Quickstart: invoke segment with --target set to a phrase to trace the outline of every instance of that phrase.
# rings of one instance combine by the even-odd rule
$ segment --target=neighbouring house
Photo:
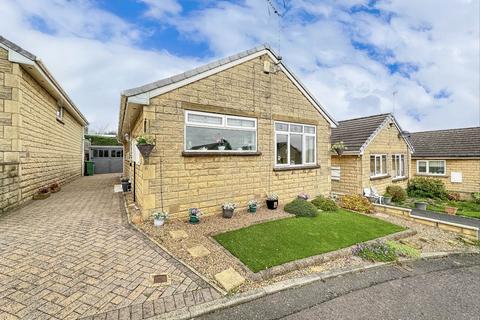
[[[93,161],[94,165],[94,174],[113,173],[123,173],[123,147],[117,140],[116,136],[110,135],[94,135],[90,134],[85,136],[86,148],[88,143],[88,149],[85,155],[85,159]]]
[[[125,157],[124,174],[131,177],[134,198],[145,216],[155,210],[165,210],[174,216],[186,215],[189,208],[197,207],[208,214],[219,213],[223,202],[233,202],[243,209],[249,199],[258,199],[262,205],[267,193],[277,193],[283,204],[297,196],[301,192],[327,195],[330,191],[330,132],[336,123],[315,98],[269,47],[262,46],[206,65],[178,75],[123,92],[121,100],[118,136],[124,143]],[[156,147],[149,157],[142,157],[136,147],[136,138],[144,132],[156,138]]]
[[[480,192],[480,127],[474,127],[470,128],[464,128],[411,133],[410,140],[415,150],[412,159],[411,166],[415,176],[431,177],[440,179],[445,183],[446,187],[449,191],[459,192],[464,196],[469,196],[473,192]]]
[[[371,116],[340,121],[338,126],[332,129],[331,144],[343,142],[346,148],[341,156],[332,152],[331,166],[332,192],[338,194],[362,194],[364,188],[374,187],[378,192],[383,194],[388,186],[394,184],[406,187],[410,173],[409,165],[413,149],[404,132],[392,114],[381,114]]]
[[[55,182],[62,184],[82,175],[83,163],[83,139],[84,127],[89,123],[44,65],[37,57],[4,38],[0,36],[0,176],[1,182],[0,213],[14,207],[30,199],[41,188]]]

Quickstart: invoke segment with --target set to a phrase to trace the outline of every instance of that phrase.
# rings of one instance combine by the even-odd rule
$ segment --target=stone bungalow
[[[55,182],[62,184],[75,178],[81,176],[83,167],[83,139],[84,129],[88,122],[49,72],[45,66],[37,57],[4,38],[0,36],[0,178],[1,182],[0,207],[1,212],[16,206],[32,198],[33,194],[40,188]]]
[[[446,130],[430,131],[411,133],[410,140],[415,150],[412,157],[412,161],[411,165],[414,176],[423,176],[441,179],[445,184],[449,191],[458,192],[465,197],[469,197],[472,192],[480,192],[480,127],[472,127]]]
[[[145,216],[155,210],[164,209],[174,216],[185,216],[189,208],[197,207],[207,214],[219,213],[223,202],[233,202],[243,209],[249,199],[259,199],[263,205],[267,193],[273,192],[279,195],[280,203],[285,204],[303,191],[313,195],[322,194],[327,195],[330,191],[330,140],[331,128],[337,124],[320,104],[270,48],[261,46],[163,80],[122,92],[118,134],[124,144],[125,156],[124,174],[131,178],[135,200],[142,209]],[[144,132],[156,138],[156,147],[148,158],[142,158],[135,146],[135,139]]]
[[[341,156],[333,152],[331,161],[332,171],[332,192],[339,194],[362,194],[364,188],[375,187],[382,195],[390,184],[396,184],[406,188],[410,172],[409,165],[413,148],[396,120],[392,114],[380,114],[371,116],[340,121],[338,126],[332,130],[331,142],[334,144],[342,141],[347,148]]]

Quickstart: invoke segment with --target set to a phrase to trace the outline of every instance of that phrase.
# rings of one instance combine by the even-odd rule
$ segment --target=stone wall
[[[245,208],[247,201],[254,198],[261,200],[262,205],[266,194],[271,191],[279,194],[281,203],[291,201],[299,192],[306,192],[313,195],[330,193],[330,127],[328,123],[294,85],[283,72],[264,74],[263,69],[263,61],[270,58],[265,55],[151,99],[149,106],[144,107],[144,117],[138,119],[137,123],[146,119],[146,131],[156,137],[157,147],[148,159],[142,159],[141,170],[143,174],[142,208],[144,215],[163,208],[175,216],[187,215],[188,208],[198,207],[207,214],[219,213],[223,202],[229,201],[237,203],[241,208]],[[184,118],[185,110],[197,110],[258,118],[258,155],[226,156],[215,155],[203,156],[184,156]],[[274,127],[272,123],[277,120],[317,125],[317,161],[320,168],[282,171],[274,171]],[[159,178],[162,169],[163,181]],[[161,194],[163,190],[163,205]]]
[[[416,174],[416,160],[423,159],[426,158],[416,158],[411,161],[412,174],[417,177],[418,176],[428,177],[440,179],[445,183],[447,190],[462,193],[464,197],[469,197],[472,192],[480,192],[480,158],[466,159],[446,159],[446,174],[443,176],[431,176],[423,174]],[[463,183],[451,183],[451,172],[461,172],[462,173]],[[444,160],[435,158],[434,160]]]
[[[57,102],[49,93],[18,64],[9,62],[7,51],[0,48],[0,93],[0,105],[2,109],[0,115],[1,134],[0,167],[0,176],[2,180],[2,194],[0,200],[0,210],[4,211],[30,199],[37,190],[54,182],[62,184],[81,175],[83,163],[82,147],[83,139],[83,127],[65,109],[62,123],[56,119]]]
[[[406,188],[410,174],[410,170],[411,154],[407,144],[403,138],[399,136],[399,131],[395,126],[391,126],[387,124],[376,136],[367,147],[362,157],[362,167],[363,171],[362,176],[362,189],[368,187],[375,187],[380,194],[383,194],[386,190],[387,186],[394,184]],[[370,178],[370,156],[375,154],[387,154],[387,176],[380,178]],[[407,177],[400,180],[393,178],[392,157],[395,154],[401,154],[405,155],[405,164],[407,167],[405,170]]]
[[[331,164],[332,167],[340,167],[340,181],[332,180],[332,192],[344,194],[356,194],[362,192],[362,184],[361,180],[362,176],[362,165],[361,156],[351,155],[344,155],[340,156],[336,155],[332,155]]]

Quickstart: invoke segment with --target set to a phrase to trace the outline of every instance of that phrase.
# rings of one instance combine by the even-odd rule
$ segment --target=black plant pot
[[[123,192],[127,192],[128,191],[129,183],[128,181],[120,183],[122,184],[122,188]]]
[[[277,209],[278,205],[278,200],[266,200],[267,208],[271,210],[273,210]]]
[[[223,209],[223,217],[226,218],[232,218],[232,217],[234,213],[234,209]]]
[[[337,154],[337,155],[341,156],[343,154],[344,150],[345,149],[338,148],[336,148],[334,149]]]
[[[137,144],[137,148],[138,148],[143,157],[148,157],[151,153],[155,145],[151,144]]]

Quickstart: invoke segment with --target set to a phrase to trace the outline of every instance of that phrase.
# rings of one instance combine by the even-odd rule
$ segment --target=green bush
[[[386,241],[387,245],[394,250],[398,256],[414,258],[419,258],[421,254],[420,250],[417,249],[404,244],[399,243],[394,241]]]
[[[355,211],[368,213],[372,213],[373,211],[373,206],[371,202],[365,197],[361,195],[355,194],[352,194],[348,195],[344,195],[341,199],[341,206],[344,208]]]
[[[376,262],[376,261],[383,262],[394,261],[398,259],[398,257],[420,258],[421,252],[415,248],[392,241],[377,241],[372,243],[366,244],[360,244],[356,246],[353,250],[353,254],[358,256],[366,260]]]
[[[436,179],[423,177],[417,177],[412,179],[408,183],[407,192],[409,196],[413,197],[426,198],[433,198],[446,199],[448,195],[444,183],[440,179]]]
[[[391,185],[387,187],[386,192],[391,195],[393,203],[394,202],[399,203],[405,201],[407,197],[406,191],[401,187],[396,185]]]
[[[318,196],[310,202],[319,209],[323,211],[337,211],[338,209],[338,207],[334,200],[320,196]]]
[[[480,192],[474,192],[476,193],[472,193],[472,197],[474,202],[478,204],[480,204]]]
[[[284,207],[284,211],[296,215],[296,216],[313,217],[317,216],[318,212],[318,210],[313,204],[308,201],[300,199],[296,199],[291,202],[285,205]]]
[[[103,136],[97,135],[85,135],[85,139],[89,140],[90,141],[92,145],[103,146],[119,146],[121,145],[118,141],[116,137]]]

